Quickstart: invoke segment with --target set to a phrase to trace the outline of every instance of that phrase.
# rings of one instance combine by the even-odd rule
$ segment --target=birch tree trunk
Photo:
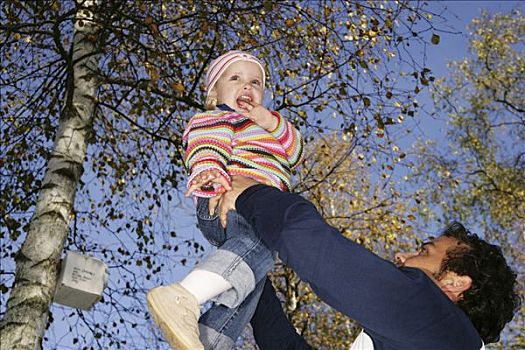
[[[7,305],[7,310],[0,329],[0,349],[40,349],[48,318],[50,306],[52,302],[56,286],[60,256],[70,227],[77,186],[83,172],[83,165],[87,149],[87,144],[91,131],[98,83],[93,76],[98,69],[98,65],[94,42],[97,30],[92,21],[92,13],[84,9],[77,12],[75,23],[73,54],[69,66],[67,90],[53,149],[47,168],[26,239],[16,258],[16,278]],[[88,0],[83,5],[92,5],[94,1]]]

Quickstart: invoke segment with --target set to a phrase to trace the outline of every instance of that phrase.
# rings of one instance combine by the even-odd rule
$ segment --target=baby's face
[[[241,106],[240,102],[243,100],[253,105],[262,103],[263,91],[262,81],[263,77],[259,66],[255,63],[247,61],[237,61],[229,66],[219,78],[214,88],[217,95],[217,104],[226,104],[238,112],[249,112]]]

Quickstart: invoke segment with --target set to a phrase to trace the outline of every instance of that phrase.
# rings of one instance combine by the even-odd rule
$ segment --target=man
[[[443,235],[424,244],[418,252],[396,256],[399,267],[381,258],[340,234],[337,230],[326,224],[313,205],[302,197],[282,192],[238,176],[232,183],[233,189],[222,197],[218,213],[225,227],[227,210],[235,210],[247,219],[269,248],[278,252],[283,262],[295,270],[303,281],[307,282],[323,301],[359,322],[364,330],[351,349],[459,349],[484,349],[483,343],[496,342],[505,324],[511,320],[520,303],[516,290],[516,275],[507,265],[499,247],[488,244],[474,235],[468,235],[462,224],[453,224]],[[285,320],[271,286],[267,283],[252,323],[259,346],[263,349],[308,349],[307,345]]]

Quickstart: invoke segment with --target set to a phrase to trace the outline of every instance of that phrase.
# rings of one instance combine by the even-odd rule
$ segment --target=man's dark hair
[[[457,304],[470,318],[485,344],[499,341],[500,334],[506,323],[510,322],[520,305],[521,300],[517,292],[517,275],[508,265],[499,246],[490,244],[470,232],[459,222],[453,222],[443,231],[443,236],[456,238],[460,243],[460,247],[448,251],[440,271],[450,271],[462,276],[469,276],[472,281],[471,287],[463,293]],[[462,243],[468,247],[461,248]]]

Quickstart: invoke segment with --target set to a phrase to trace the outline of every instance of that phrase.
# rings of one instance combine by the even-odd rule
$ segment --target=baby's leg
[[[240,216],[235,212],[229,212],[228,217],[228,227],[226,233],[226,239],[217,251],[211,253],[184,278],[180,283],[154,289],[148,293],[148,306],[156,323],[160,326],[170,345],[182,349],[195,350],[201,348],[196,320],[187,322],[198,314],[198,305],[218,296],[216,302],[231,308],[238,307],[254,289],[256,284],[265,277],[266,273],[272,269],[274,262],[272,254],[254,233],[250,225]],[[234,322],[230,329],[231,334],[235,334],[240,327],[241,331],[249,321],[253,311],[245,317]],[[255,310],[258,299],[257,297],[251,309]],[[182,313],[192,317],[179,318]]]
[[[199,270],[211,271],[224,277],[233,287],[214,298],[215,303],[199,320],[200,339],[206,349],[231,349],[235,341],[249,322],[254,313],[263,288],[266,275],[274,266],[274,259],[272,254],[255,234],[251,226],[240,216],[234,212],[229,212],[228,217],[227,239],[217,250],[209,255],[198,266]]]
[[[208,238],[212,244],[219,244],[219,249],[211,253],[186,276],[179,284],[196,298],[198,303],[202,304],[220,295],[218,302],[230,307],[237,307],[254,288],[256,282],[264,277],[274,264],[271,254],[244,219],[235,212],[228,213],[229,223],[226,232],[220,226],[217,216],[208,214],[207,200],[199,198],[197,209],[197,217],[202,233]]]
[[[194,268],[179,284],[182,286],[196,298],[199,304],[203,304],[224,291],[232,288],[231,284],[220,275],[211,270]],[[198,226],[204,237],[214,246],[221,246],[226,240],[226,233],[219,221],[217,213],[209,214],[209,199],[199,197],[197,200],[197,208],[196,213]]]
[[[161,329],[164,336],[172,348],[183,350],[193,350],[204,349],[199,339],[198,320],[200,313],[200,304],[232,287],[221,275],[203,270],[192,270],[181,282],[152,289],[147,296],[148,308],[153,319]],[[201,231],[211,244],[218,246],[226,240],[225,231],[221,228],[217,215],[209,215],[208,200],[199,198],[197,205],[197,218]]]
[[[253,291],[255,286],[259,281],[264,279],[266,275],[274,266],[274,258],[271,252],[255,234],[252,227],[247,223],[243,217],[233,211],[228,213],[228,226],[226,230],[226,240],[216,251],[212,252],[202,261],[195,268],[196,271],[204,270],[222,276],[225,280],[231,284],[232,288],[219,295],[214,301],[225,306],[232,308],[237,306]]]

